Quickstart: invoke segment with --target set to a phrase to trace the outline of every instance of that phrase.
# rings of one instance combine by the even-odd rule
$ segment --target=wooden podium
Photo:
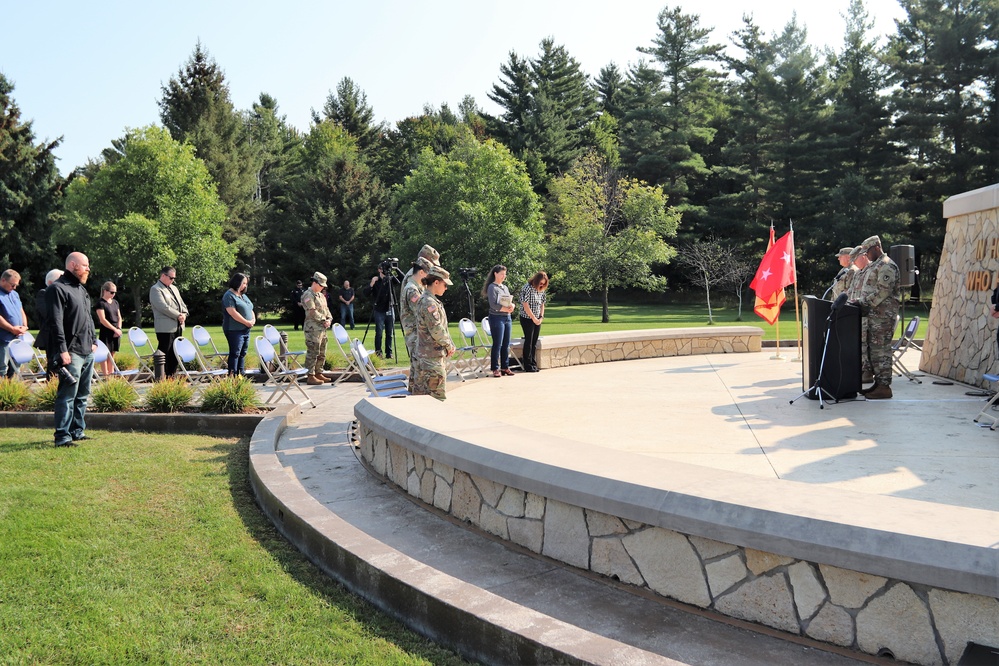
[[[844,305],[830,318],[833,302],[806,295],[802,300],[802,388],[810,399],[818,399],[817,392],[813,389],[822,367],[822,375],[819,387],[835,400],[855,397],[861,389],[861,312],[857,306]],[[828,331],[829,335],[824,367],[821,361]]]

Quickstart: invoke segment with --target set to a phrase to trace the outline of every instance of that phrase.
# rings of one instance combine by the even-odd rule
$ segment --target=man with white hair
[[[44,330],[47,321],[46,300],[46,292],[48,287],[56,280],[63,275],[64,271],[57,268],[49,271],[45,277],[45,286],[38,291],[35,298],[35,309],[39,324],[39,331]]]

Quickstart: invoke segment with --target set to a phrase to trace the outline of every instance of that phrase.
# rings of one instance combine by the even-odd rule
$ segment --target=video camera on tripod
[[[473,268],[459,268],[458,272],[461,278],[465,281],[474,278],[477,272],[477,268],[471,267]]]
[[[379,269],[387,275],[391,275],[394,271],[398,269],[399,262],[398,258],[387,258],[382,260],[379,264]]]

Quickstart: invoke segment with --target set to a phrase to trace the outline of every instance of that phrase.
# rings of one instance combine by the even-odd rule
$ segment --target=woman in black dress
[[[122,332],[121,327],[121,317],[119,304],[115,298],[117,290],[113,282],[108,281],[103,284],[102,288],[101,297],[97,302],[96,309],[99,333],[98,337],[108,348],[112,356],[119,350]],[[108,375],[113,374],[113,362],[111,356],[103,364],[103,374]]]

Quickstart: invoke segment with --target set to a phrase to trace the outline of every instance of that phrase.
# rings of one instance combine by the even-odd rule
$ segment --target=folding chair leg
[[[999,416],[993,415],[992,410],[993,406],[999,401],[999,392],[996,392],[972,421],[978,423],[981,419],[986,418],[991,420],[990,430],[994,431],[999,423]],[[983,378],[994,383],[999,381],[999,375],[984,374]]]

